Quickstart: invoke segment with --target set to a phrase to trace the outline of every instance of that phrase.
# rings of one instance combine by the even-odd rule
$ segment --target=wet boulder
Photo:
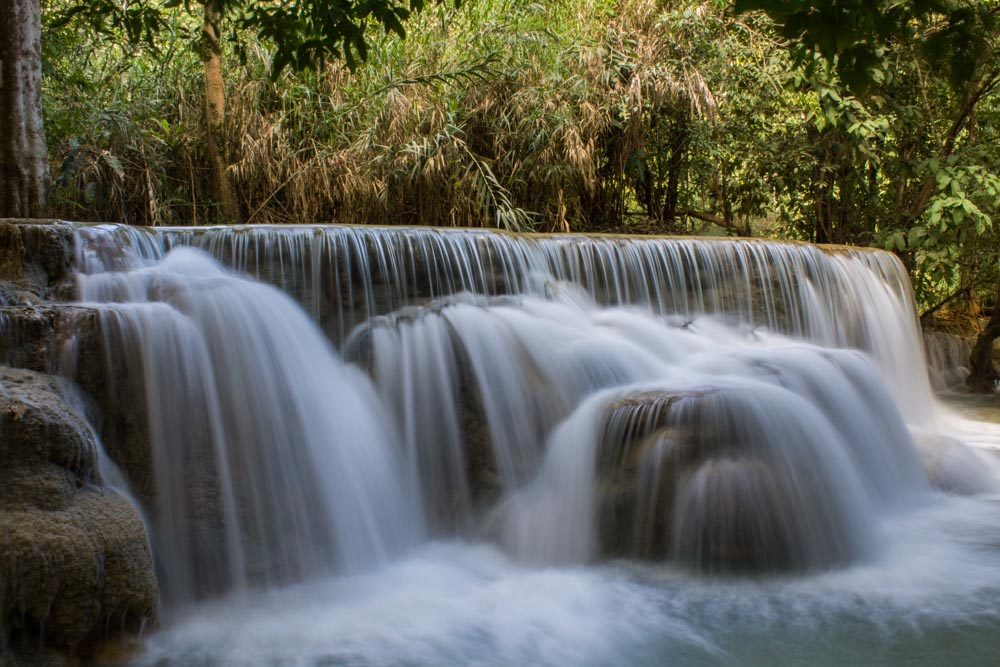
[[[953,495],[973,495],[999,492],[1000,488],[1000,463],[985,453],[977,450],[954,438],[935,434],[919,434],[916,440],[931,485],[938,490]]]
[[[780,571],[796,565],[799,559],[798,546],[794,541],[796,532],[783,505],[790,497],[786,481],[777,475],[775,468],[760,458],[748,457],[710,459],[687,472],[677,490],[673,513],[671,554],[675,560],[705,572],[741,572]]]
[[[99,312],[97,308],[58,303],[45,304],[0,307],[0,363],[11,366],[46,373],[57,373],[69,376],[75,375],[79,367],[89,374],[104,368]]]
[[[788,442],[789,437],[801,438],[804,433],[759,421],[750,398],[729,392],[709,389],[683,392],[645,392],[622,396],[609,404],[598,441],[596,468],[597,553],[602,556],[668,560],[702,573],[761,573],[823,568],[851,561],[862,554],[866,546],[865,529],[858,530],[853,510],[841,495],[833,472],[825,472],[820,444],[808,442]]]
[[[72,378],[82,390],[87,403],[87,417],[105,444],[108,454],[125,472],[131,489],[147,507],[152,507],[155,496],[142,365],[126,346],[112,311],[97,307],[58,303],[46,303],[38,305],[0,307],[0,364]]]
[[[696,399],[696,393],[643,392],[620,397],[609,404],[598,442],[596,469],[599,551],[606,555],[655,559],[665,558],[670,548],[670,527],[677,487],[687,470],[707,458],[703,450],[708,440],[672,418],[672,408],[678,401]]]

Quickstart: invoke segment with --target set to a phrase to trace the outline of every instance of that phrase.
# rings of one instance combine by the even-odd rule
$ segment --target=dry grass
[[[249,48],[246,65],[229,64],[227,126],[232,176],[246,223],[322,222],[480,226],[548,231],[618,227],[630,212],[642,210],[634,165],[637,155],[646,161],[645,171],[662,180],[670,157],[684,151],[675,127],[714,120],[718,106],[711,87],[685,50],[689,48],[656,0],[563,0],[542,5],[515,0],[484,0],[459,9],[434,9],[412,20],[406,43],[385,38],[373,51],[373,57],[356,76],[333,64],[320,72],[267,79],[267,53],[259,47]],[[170,77],[128,70],[135,92],[129,104],[118,104],[120,127],[85,126],[74,161],[67,162],[58,202],[59,214],[79,219],[119,220],[139,224],[203,224],[219,220],[202,141],[198,68],[193,54],[185,54]]]

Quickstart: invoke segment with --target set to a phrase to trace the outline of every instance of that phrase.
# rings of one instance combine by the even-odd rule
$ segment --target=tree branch
[[[1000,82],[1000,69],[994,69],[985,77],[977,88],[966,96],[959,108],[958,113],[949,130],[938,156],[945,159],[954,152],[956,142],[962,130],[978,103],[995,89]],[[921,215],[933,196],[937,185],[936,178],[933,174],[925,180],[916,196],[912,200],[907,212],[912,221]]]
[[[919,316],[921,322],[930,317],[945,306],[963,294],[970,294],[972,287],[967,285],[959,288],[947,296],[935,305],[921,313]]]

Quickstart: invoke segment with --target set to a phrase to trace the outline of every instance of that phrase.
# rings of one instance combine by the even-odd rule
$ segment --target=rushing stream
[[[142,387],[156,496],[148,511],[162,594],[161,628],[147,638],[141,665],[201,665],[996,665],[1000,657],[1000,409],[995,400],[959,414],[934,398],[906,273],[889,253],[755,241],[517,236],[471,230],[323,227],[164,229],[85,225],[76,233],[79,299],[99,309],[109,368],[128,368]]]

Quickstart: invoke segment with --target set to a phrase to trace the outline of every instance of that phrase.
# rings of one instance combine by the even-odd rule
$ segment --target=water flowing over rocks
[[[938,331],[925,331],[924,336],[924,342],[932,385],[937,391],[942,391],[962,385],[969,373],[969,361],[975,341],[975,336],[960,336]]]
[[[938,434],[925,434],[918,435],[917,443],[925,462],[929,480],[932,486],[946,493],[957,495],[970,496],[1000,492],[1000,482],[996,473],[1000,465],[995,458],[991,458],[956,438]]]
[[[371,568],[420,536],[422,520],[403,474],[378,402],[362,372],[345,365],[302,310],[280,290],[227,273],[203,252],[182,247],[159,263],[129,271],[80,275],[80,296],[98,307],[106,344],[147,404],[148,452],[152,462],[152,500],[149,505],[159,566],[167,600],[177,604],[247,587],[274,586],[326,573]],[[118,458],[130,478],[134,477],[131,461]]]
[[[772,432],[776,425],[759,421],[746,401],[713,389],[680,393],[644,393],[621,397],[610,403],[598,444],[598,530],[602,551],[612,555],[662,560],[667,557],[705,572],[776,571],[828,566],[860,557],[872,537],[852,534],[849,504],[843,504],[842,489],[830,486],[834,476],[824,479],[813,470],[814,461],[796,460],[792,449],[774,439],[788,436],[790,431]],[[816,450],[807,456],[822,458],[826,453]]]
[[[997,492],[998,474],[988,455],[947,434],[947,419],[934,400],[906,271],[890,253],[762,241],[517,235],[469,230],[319,226],[145,229],[116,225],[30,225],[0,220],[0,363],[0,399],[5,457],[0,467],[4,656],[30,663],[102,650],[150,622],[159,590],[166,625],[205,600],[330,580],[365,581],[433,540],[491,541],[522,567],[581,567],[616,559],[662,565],[701,580],[837,572],[881,562],[891,554],[885,524],[949,495],[963,500]],[[148,529],[133,505],[112,488],[129,489],[148,519]],[[22,557],[32,548],[52,555],[41,567]]]

